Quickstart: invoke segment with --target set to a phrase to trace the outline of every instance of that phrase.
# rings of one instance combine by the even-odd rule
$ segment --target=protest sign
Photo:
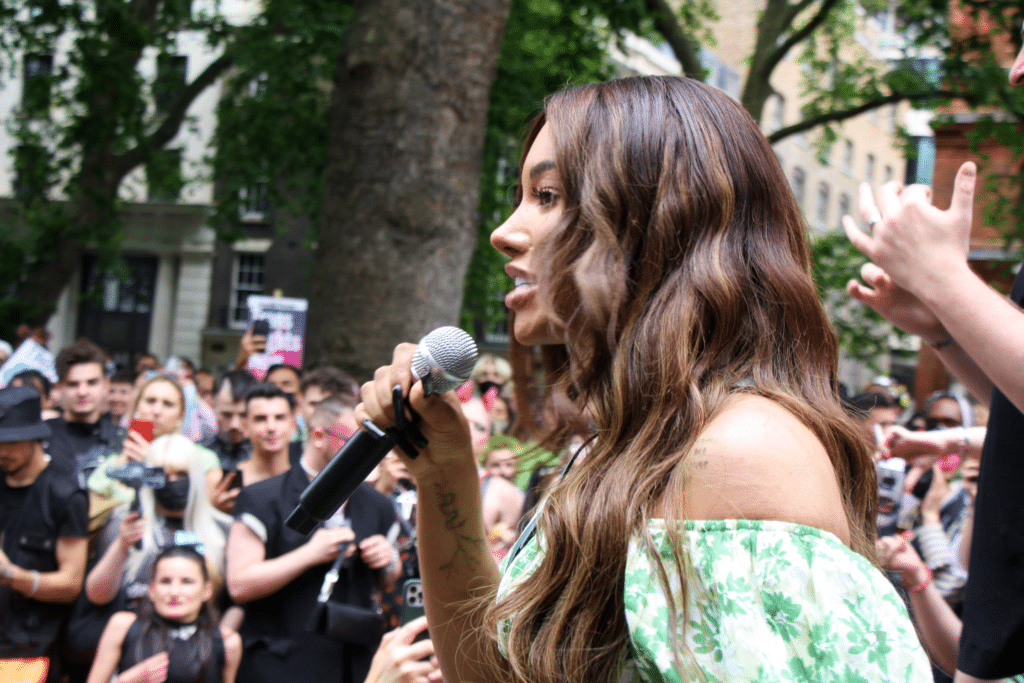
[[[54,355],[42,345],[32,339],[28,338],[21,343],[15,351],[0,368],[0,387],[6,387],[14,376],[26,370],[37,370],[52,383],[56,383],[58,379],[56,369]]]
[[[257,320],[266,320],[269,324],[265,353],[251,355],[245,367],[261,380],[266,376],[267,369],[277,363],[287,363],[301,368],[304,348],[304,340],[308,303],[305,299],[252,295],[247,298],[247,304],[249,311],[249,328]]]

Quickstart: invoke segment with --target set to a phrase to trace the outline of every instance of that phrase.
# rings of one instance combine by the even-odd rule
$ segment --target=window
[[[776,95],[774,104],[775,104],[771,125],[771,129],[773,132],[779,130],[783,127],[785,118],[785,98],[780,95]]]
[[[146,166],[146,172],[148,188],[148,202],[174,202],[178,200],[181,190],[184,185],[181,168],[181,149],[166,149],[155,152]]]
[[[852,166],[853,162],[853,155],[854,149],[853,142],[847,138],[844,142],[842,165],[842,170],[848,174],[852,174],[853,170]]]
[[[266,214],[269,209],[268,186],[266,182],[261,181],[239,189],[239,215],[241,220],[247,222],[261,222],[265,220]]]
[[[843,193],[839,196],[838,205],[838,222],[841,226],[842,217],[851,213],[852,201],[850,195]]]
[[[261,253],[246,253],[240,252],[235,254],[233,270],[229,325],[236,328],[246,327],[249,315],[247,301],[248,295],[258,295],[263,294],[263,286],[265,266],[265,255]]]
[[[804,171],[799,167],[794,167],[791,177],[791,187],[798,204],[802,209],[805,195],[806,177]]]
[[[719,89],[735,99],[739,99],[740,93],[740,77],[738,72],[720,59],[712,52],[705,49],[701,49],[699,57],[702,65],[707,71],[706,83]]]
[[[25,56],[23,60],[23,80],[22,103],[24,111],[30,115],[37,115],[45,112],[49,109],[51,92],[51,80],[53,65],[53,56],[46,54],[31,54]]]
[[[892,165],[888,164],[885,167],[884,172],[883,183],[888,183],[893,179],[894,171]]]
[[[268,80],[268,74],[264,72],[249,81],[248,88],[248,93],[251,98],[260,98],[266,93]]]
[[[821,182],[818,187],[816,213],[816,225],[823,228],[827,225],[827,220],[830,197],[830,188],[827,183]]]
[[[866,158],[865,173],[865,181],[872,184],[874,181],[876,159],[873,154],[868,154]]]
[[[15,150],[14,158],[15,166],[14,192],[17,197],[24,199],[43,196],[47,190],[48,182],[48,175],[46,151],[43,147],[36,145],[19,145]]]
[[[888,127],[888,131],[891,135],[896,132],[898,121],[898,106],[894,104],[889,106]]]
[[[157,113],[162,115],[167,114],[185,86],[187,73],[187,56],[162,54],[157,56],[157,67],[156,78],[153,85],[153,94]]]

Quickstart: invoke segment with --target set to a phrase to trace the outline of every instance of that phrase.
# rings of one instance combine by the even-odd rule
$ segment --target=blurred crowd
[[[0,659],[45,658],[48,681],[163,681],[440,680],[418,602],[405,594],[417,588],[415,485],[400,458],[391,453],[337,513],[307,538],[284,525],[304,489],[355,431],[359,384],[339,368],[323,367],[308,371],[286,364],[272,365],[260,380],[245,368],[249,355],[260,351],[265,340],[249,331],[242,337],[236,366],[214,374],[183,358],[139,357],[133,367],[114,367],[105,351],[84,337],[56,353],[56,383],[37,370],[22,370],[0,392],[0,525]],[[536,502],[538,487],[555,456],[512,436],[516,415],[511,366],[502,358],[485,354],[459,393],[479,461],[488,539],[497,562],[515,541],[526,501]]]
[[[936,663],[933,672],[936,682],[950,681],[956,666],[964,588],[967,582],[975,502],[988,410],[959,391],[935,391],[920,405],[912,407],[904,388],[885,376],[876,378],[864,391],[844,400],[850,414],[862,427],[865,438],[874,443],[879,480],[878,543],[879,559],[908,604],[923,641]]]
[[[46,657],[50,681],[215,681],[342,680],[440,680],[417,600],[416,485],[399,456],[391,452],[335,516],[306,538],[284,525],[304,489],[357,429],[358,382],[337,367],[304,370],[287,364],[272,365],[261,380],[244,367],[250,354],[260,350],[263,339],[247,331],[235,367],[214,374],[183,358],[159,359],[145,354],[130,368],[114,368],[103,350],[84,338],[58,352],[56,384],[34,369],[19,373],[0,394],[0,515],[4,547],[0,560],[0,658]],[[845,398],[846,407],[875,447],[879,481],[879,555],[914,615],[931,652],[955,651],[968,558],[986,412],[959,393],[937,392],[915,409],[894,381],[880,376],[862,392]],[[564,457],[584,449],[582,438],[558,455],[535,442],[545,412],[534,403],[520,420],[512,367],[503,357],[485,354],[478,361],[471,380],[457,390],[478,460],[487,538],[496,563],[508,552]],[[937,658],[936,681],[955,665],[955,654]]]

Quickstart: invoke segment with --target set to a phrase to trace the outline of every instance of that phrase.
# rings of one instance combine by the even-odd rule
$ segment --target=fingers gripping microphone
[[[298,505],[286,521],[286,525],[299,533],[308,534],[320,523],[332,516],[398,442],[408,452],[410,441],[424,448],[426,442],[411,423],[406,420],[400,390],[396,386],[395,401],[396,427],[384,432],[369,420],[364,421],[363,428],[352,436],[303,492]],[[476,345],[472,337],[462,330],[454,327],[442,327],[434,330],[421,339],[411,362],[412,373],[422,381],[425,394],[444,393],[457,387],[470,377],[477,355]],[[413,421],[418,417],[413,412]]]

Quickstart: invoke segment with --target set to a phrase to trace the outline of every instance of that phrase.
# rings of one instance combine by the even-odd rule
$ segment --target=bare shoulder
[[[123,640],[131,626],[136,621],[137,616],[134,612],[124,611],[120,611],[111,616],[107,623],[104,634],[105,635],[109,634],[111,638],[119,641]]]
[[[755,395],[743,394],[734,398],[700,435],[684,461],[687,475],[685,517],[696,519],[727,519],[732,518],[788,521],[818,527],[835,534],[844,541],[849,541],[849,527],[837,478],[828,453],[813,432],[793,414],[775,401]]]

